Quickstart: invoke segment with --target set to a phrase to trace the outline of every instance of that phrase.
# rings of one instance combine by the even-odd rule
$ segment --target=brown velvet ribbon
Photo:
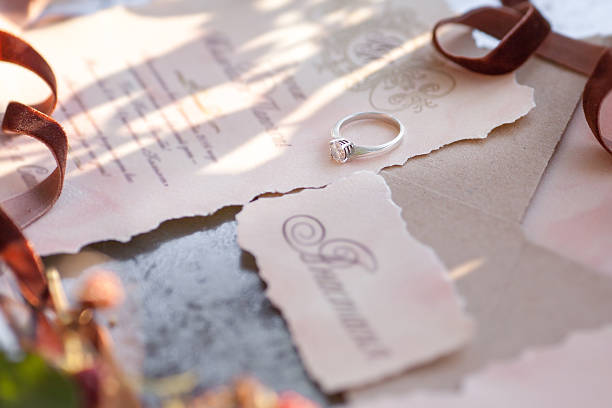
[[[605,118],[602,110],[604,98],[612,91],[612,53],[609,48],[569,38],[551,31],[550,26],[546,20],[529,1],[502,0],[503,7],[483,7],[472,10],[462,15],[442,20],[435,25],[433,32],[433,44],[442,55],[465,68],[482,74],[495,75],[505,74],[516,70],[534,54],[582,74],[589,75],[583,94],[583,109],[587,122],[595,137],[606,151],[612,155],[612,135],[602,135],[601,120]],[[438,30],[446,24],[461,24],[484,32],[500,40],[497,46],[483,57],[471,58],[453,54],[443,48],[438,37]]]
[[[42,262],[20,230],[35,220],[51,208],[61,193],[65,172],[68,148],[67,137],[61,126],[49,116],[55,108],[57,100],[56,80],[51,68],[42,56],[35,51],[29,44],[14,35],[0,31],[0,60],[22,66],[39,76],[51,88],[51,95],[41,103],[29,106],[16,102],[10,102],[5,113],[2,125],[3,132],[19,135],[27,135],[44,143],[54,156],[58,167],[47,178],[25,192],[0,203],[0,258],[14,272],[24,299],[33,307],[40,308],[47,302],[48,289]]]

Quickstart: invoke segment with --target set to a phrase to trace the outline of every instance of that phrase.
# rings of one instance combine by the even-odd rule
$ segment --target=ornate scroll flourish
[[[504,7],[484,7],[475,9],[456,17],[442,20],[434,27],[432,40],[435,47],[446,58],[470,70],[484,74],[495,75],[504,74],[518,69],[531,55],[536,54],[589,77],[583,93],[583,108],[587,122],[597,140],[608,153],[612,154],[612,135],[603,135],[601,122],[604,115],[610,116],[612,112],[602,112],[605,107],[604,100],[612,91],[612,49],[582,41],[571,39],[551,31],[549,23],[528,0],[502,0]],[[480,30],[501,40],[497,46],[483,57],[473,58],[456,55],[445,50],[439,42],[437,36],[438,29],[444,25],[453,23],[465,25]],[[607,104],[608,110],[612,104]]]
[[[435,63],[427,62],[415,65],[414,62],[405,62],[389,67],[387,76],[381,76],[371,89],[369,98],[371,106],[378,110],[393,112],[404,110],[410,108],[415,113],[420,113],[423,109],[437,107],[435,100],[447,95],[455,88],[456,84],[454,77],[440,68],[434,68]]]
[[[348,239],[326,239],[326,227],[316,218],[309,215],[296,215],[289,218],[283,223],[282,232],[287,243],[300,254],[301,261],[310,265],[322,265],[333,268],[341,269],[359,266],[369,272],[374,273],[378,267],[378,263],[374,254],[368,247],[356,241]]]
[[[386,66],[364,78],[351,78],[351,74],[372,61],[385,60],[390,52],[401,47],[415,37],[427,31],[427,27],[418,21],[416,13],[407,9],[387,9],[382,14],[363,23],[340,31],[334,35],[332,40],[325,42],[320,68],[331,72],[340,77],[350,78],[347,83],[348,90],[355,92],[368,92],[370,104],[375,110],[393,112],[409,109],[416,113],[438,106],[435,101],[451,93],[456,85],[455,79],[445,68],[446,64],[428,50],[416,50],[406,57],[395,60],[388,60]]]

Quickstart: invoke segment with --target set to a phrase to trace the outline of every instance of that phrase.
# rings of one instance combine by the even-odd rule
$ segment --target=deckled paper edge
[[[62,245],[61,251],[54,248],[49,249],[42,245],[38,251],[41,256],[47,256],[61,254],[75,254],[85,247],[98,242],[113,241],[121,243],[127,243],[135,237],[158,229],[162,223],[177,219],[202,216],[206,218],[227,207],[243,206],[267,194],[288,194],[296,190],[307,189],[321,189],[342,179],[347,175],[334,178],[321,184],[295,185],[288,187],[268,187],[253,195],[231,201],[206,211],[196,209],[181,211],[171,216],[140,223],[138,230],[117,230],[110,234],[103,234],[80,243],[75,243],[74,246]],[[535,107],[534,88],[527,85],[520,84],[517,80],[516,72],[501,76],[511,77],[511,81],[516,88],[514,90],[515,94],[528,99],[530,103],[498,122],[485,129],[481,132],[461,139],[431,147],[429,150],[395,160],[390,160],[386,163],[372,169],[362,170],[356,170],[352,174],[361,171],[371,171],[377,174],[387,168],[404,165],[409,160],[417,157],[424,156],[438,150],[456,143],[472,140],[481,140],[487,138],[493,131],[502,126],[512,124],[524,117]],[[466,71],[466,69],[450,61],[443,62],[451,69],[455,70]],[[124,6],[118,5],[110,8],[130,11]],[[50,211],[58,211],[55,207]],[[25,233],[26,237],[28,233],[27,227]]]
[[[295,186],[290,189],[272,190],[265,190],[245,201],[231,202],[206,212],[201,212],[187,211],[175,216],[150,223],[141,230],[130,233],[121,233],[102,239],[95,238],[82,243],[70,248],[66,248],[61,252],[41,250],[39,252],[41,256],[47,256],[59,254],[75,254],[85,247],[98,242],[113,241],[121,243],[126,243],[130,241],[135,237],[156,230],[163,222],[184,218],[200,216],[209,216],[227,207],[240,206],[242,207],[264,195],[269,194],[280,194],[285,195],[301,189],[320,189],[337,182],[348,176],[343,176],[328,183],[320,185],[300,186]],[[497,124],[482,134],[459,140],[433,148],[427,152],[408,157],[402,161],[397,163],[391,163],[384,165],[374,172],[370,170],[357,170],[354,174],[360,171],[368,171],[377,174],[384,169],[396,166],[404,165],[407,161],[413,158],[426,155],[432,152],[459,142],[470,140],[486,139],[496,128],[506,125],[514,123],[524,117],[535,107],[534,88],[526,85],[519,84],[516,79],[516,74],[513,77],[515,83],[521,88],[526,88],[530,93],[531,104],[522,111],[513,119]],[[27,228],[25,233],[27,237]]]
[[[281,303],[276,301],[276,286],[265,275],[257,257],[241,240],[240,227],[240,218],[245,215],[242,210],[236,215],[237,227],[237,242],[241,249],[248,252],[254,257],[260,279],[266,283],[265,295],[282,315],[291,335],[292,341],[309,375],[326,393],[336,393],[376,383],[395,376],[424,364],[432,362],[459,350],[471,340],[475,327],[475,321],[467,311],[465,299],[460,295],[450,275],[447,267],[438,256],[433,248],[423,243],[410,234],[406,222],[402,216],[402,208],[393,201],[391,190],[383,177],[376,172],[365,170],[359,170],[349,175],[342,177],[329,185],[340,182],[345,179],[361,173],[370,174],[381,180],[385,190],[385,196],[380,198],[390,202],[401,222],[403,233],[406,239],[412,239],[433,257],[447,273],[443,273],[441,277],[448,283],[452,290],[454,299],[463,315],[467,329],[463,338],[457,336],[457,340],[454,345],[449,345],[446,349],[441,349],[436,352],[425,355],[409,364],[397,364],[397,368],[391,369],[385,374],[369,380],[353,381],[340,381],[331,386],[324,384],[311,373],[318,371],[311,362],[308,356],[302,352],[302,344],[294,333],[293,325],[290,319],[283,311]],[[284,199],[286,195],[279,197],[261,198],[264,199]]]
[[[574,346],[574,344],[589,341],[591,338],[610,333],[612,336],[612,325],[604,325],[594,329],[584,330],[580,330],[568,333],[561,341],[550,344],[527,347],[513,358],[509,357],[492,360],[482,369],[463,378],[457,390],[420,390],[398,394],[394,397],[389,395],[382,397],[351,398],[351,393],[348,394],[349,402],[344,408],[363,408],[368,407],[373,404],[384,404],[383,407],[390,406],[389,403],[396,403],[399,401],[403,403],[409,403],[416,399],[439,396],[457,398],[464,398],[474,387],[474,383],[478,383],[481,378],[485,378],[495,374],[496,371],[502,369],[507,366],[528,362],[542,355],[546,355],[550,353],[555,353],[564,348]]]

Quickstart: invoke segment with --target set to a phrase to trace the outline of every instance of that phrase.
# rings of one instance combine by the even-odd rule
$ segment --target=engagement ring
[[[398,146],[405,132],[404,126],[398,119],[391,115],[380,112],[360,112],[348,116],[338,121],[332,130],[331,134],[332,140],[329,142],[331,158],[339,163],[344,163],[353,157],[361,157],[374,155],[388,151]],[[341,136],[341,131],[344,126],[359,120],[380,120],[395,127],[398,133],[391,141],[380,145],[372,146],[363,146],[357,145]]]

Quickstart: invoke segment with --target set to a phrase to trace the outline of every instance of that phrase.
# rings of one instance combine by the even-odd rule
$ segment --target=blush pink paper
[[[383,178],[370,172],[359,172],[321,189],[304,191],[280,197],[262,198],[246,206],[237,216],[239,245],[254,255],[262,277],[268,285],[267,296],[282,311],[307,370],[326,392],[337,392],[376,381],[449,353],[465,344],[472,332],[472,322],[466,315],[450,281],[446,276],[447,270],[431,249],[414,239],[406,229],[399,207],[391,201],[391,193]]]
[[[243,2],[238,5],[224,1],[193,1],[169,5],[162,3],[131,11],[118,8],[31,31],[26,36],[53,65],[60,83],[60,101],[57,116],[69,136],[71,145],[65,189],[55,208],[25,231],[40,253],[74,252],[88,243],[111,239],[127,242],[133,235],[153,229],[164,220],[193,215],[207,215],[227,205],[244,204],[264,192],[286,192],[302,187],[320,187],[359,170],[380,170],[462,139],[485,138],[491,129],[525,115],[534,106],[532,89],[517,84],[513,76],[485,77],[470,73],[440,59],[430,47],[429,31],[434,22],[448,13],[442,1],[367,3],[328,2],[319,4],[294,3],[294,9],[279,8],[272,2]],[[392,112],[407,125],[407,136],[397,150],[379,157],[338,166],[329,159],[327,141],[334,122],[352,112],[382,110]],[[40,150],[17,140],[1,139],[8,158],[0,163],[0,178],[19,169],[18,176],[2,195],[15,193],[51,169]]]
[[[544,349],[530,350],[514,361],[498,363],[467,378],[458,392],[434,392],[400,395],[360,403],[355,401],[349,408],[467,408],[484,407],[507,408],[574,408],[578,407],[599,408],[609,408],[612,400],[612,388],[610,384],[612,377],[612,328],[608,327],[595,332],[572,335],[567,341],[560,345]]]

